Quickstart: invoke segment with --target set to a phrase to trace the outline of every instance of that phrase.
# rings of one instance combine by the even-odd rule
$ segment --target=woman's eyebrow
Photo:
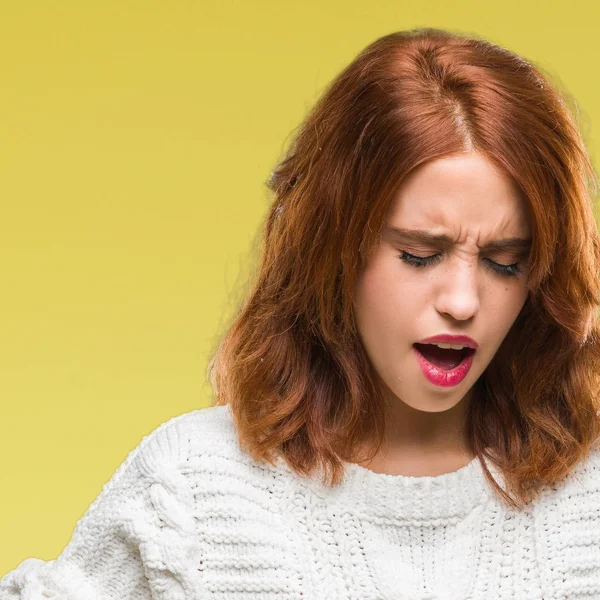
[[[385,226],[383,236],[394,239],[437,244],[445,248],[454,246],[455,242],[452,238],[444,234],[433,234],[425,230],[412,230],[389,226]],[[490,242],[484,245],[481,249],[486,250],[492,250],[505,249],[526,252],[530,250],[532,242],[531,238],[512,237]]]

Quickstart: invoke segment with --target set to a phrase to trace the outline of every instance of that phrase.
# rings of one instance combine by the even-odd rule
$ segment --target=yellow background
[[[594,158],[598,156],[600,113],[598,10],[595,2],[505,0],[500,2],[421,0],[357,1],[106,0],[0,1],[0,267],[1,385],[0,456],[0,577],[28,557],[54,559],[67,544],[76,523],[126,456],[149,433],[168,418],[212,403],[205,372],[209,357],[241,294],[253,257],[252,250],[270,200],[264,182],[294,131],[325,86],[366,45],[386,33],[423,25],[475,33],[520,53],[543,67],[577,99],[586,142]]]

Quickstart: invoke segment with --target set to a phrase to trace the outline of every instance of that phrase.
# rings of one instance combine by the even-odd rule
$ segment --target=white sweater
[[[342,485],[328,490],[316,477],[308,479],[294,474],[281,458],[276,467],[255,463],[239,448],[229,406],[195,410],[166,421],[143,439],[119,467],[77,524],[69,543],[56,560],[26,559],[0,580],[0,600],[142,600],[258,600],[494,600],[600,599],[600,451],[595,452],[558,486],[546,487],[538,500],[521,512],[508,509],[492,494],[477,459],[457,471],[433,477],[415,477],[380,474],[350,463]],[[488,463],[499,483],[498,472]]]

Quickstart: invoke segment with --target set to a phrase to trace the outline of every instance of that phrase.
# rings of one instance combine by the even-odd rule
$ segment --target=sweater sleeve
[[[194,581],[185,580],[196,545],[195,522],[192,516],[193,498],[185,477],[177,467],[177,444],[180,433],[175,417],[144,437],[142,441],[125,459],[84,514],[77,522],[69,543],[55,560],[46,561],[36,558],[27,558],[0,580],[0,600],[39,600],[51,598],[58,600],[173,600],[195,596]]]

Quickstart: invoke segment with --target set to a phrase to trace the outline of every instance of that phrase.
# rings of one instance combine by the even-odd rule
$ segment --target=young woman
[[[175,417],[152,432],[129,455],[76,526],[71,541],[56,560],[27,559],[0,581],[1,600],[87,599],[303,599],[490,600],[496,598],[600,598],[600,342],[598,325],[600,240],[593,213],[596,178],[571,108],[540,70],[522,58],[489,42],[430,28],[390,34],[372,43],[335,79],[313,109],[268,183],[275,199],[266,219],[262,260],[251,290],[208,367],[217,405]]]

